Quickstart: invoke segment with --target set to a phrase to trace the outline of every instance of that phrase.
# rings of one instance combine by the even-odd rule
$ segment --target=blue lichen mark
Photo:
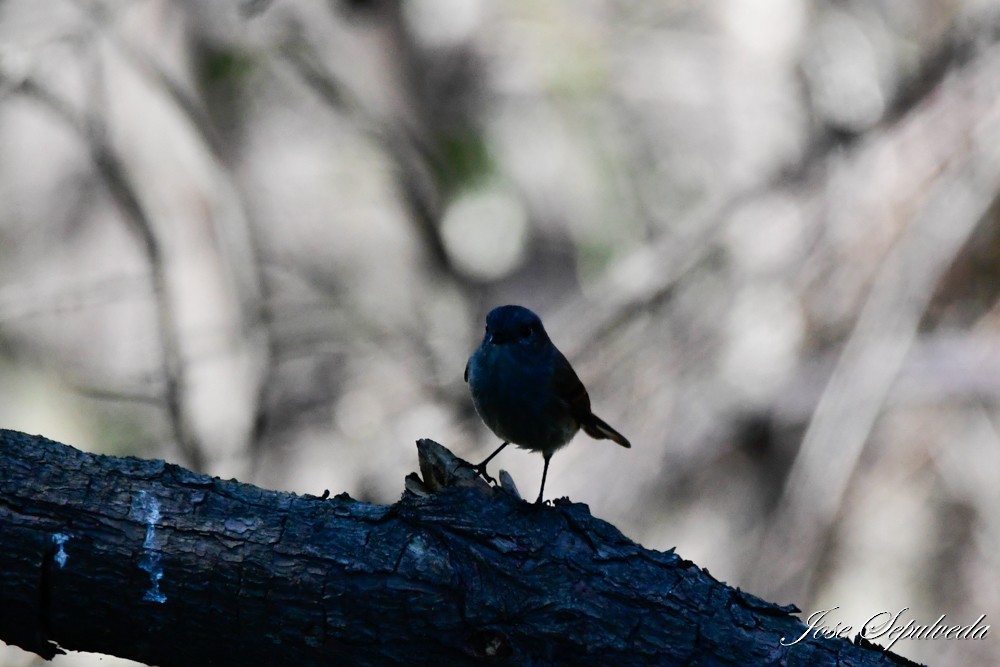
[[[70,536],[62,533],[56,533],[52,535],[52,542],[57,545],[58,548],[53,557],[54,562],[60,567],[60,569],[64,568],[68,560],[68,555],[64,548],[66,543],[70,540]]]
[[[161,554],[157,544],[157,523],[161,517],[159,503],[155,496],[143,489],[137,496],[132,508],[132,517],[146,524],[145,538],[142,547],[143,553],[138,562],[139,568],[148,573],[150,577],[150,587],[144,594],[143,599],[150,602],[162,603],[166,602],[167,598],[160,589],[160,581],[163,577],[163,569],[161,563]]]

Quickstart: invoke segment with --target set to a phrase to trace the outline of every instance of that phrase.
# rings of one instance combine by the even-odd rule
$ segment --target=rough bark
[[[459,665],[486,662],[498,665],[884,665],[912,663],[865,643],[808,638],[792,646],[781,645],[806,631],[792,607],[780,607],[714,580],[706,571],[672,553],[644,549],[576,502],[534,507],[508,489],[486,486],[439,444],[419,441],[422,479],[410,476],[402,500],[388,507],[360,502],[344,494],[331,498],[280,493],[200,475],[162,461],[94,455],[36,436],[0,430],[0,639],[50,659],[63,649],[103,652],[165,667],[197,665]]]

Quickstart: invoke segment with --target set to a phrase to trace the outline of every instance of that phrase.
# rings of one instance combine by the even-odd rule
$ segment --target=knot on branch
[[[479,489],[484,494],[506,493],[520,500],[521,496],[508,472],[502,469],[499,474],[499,486],[493,486],[481,478],[474,470],[472,464],[454,455],[449,449],[431,439],[419,439],[417,445],[420,474],[411,473],[404,478],[406,491],[417,496],[424,497],[450,486]]]

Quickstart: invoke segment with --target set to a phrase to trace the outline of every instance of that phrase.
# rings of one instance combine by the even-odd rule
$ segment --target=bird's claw
[[[473,464],[464,461],[462,462],[466,467],[470,468],[478,475],[491,485],[496,485],[497,480],[488,474],[485,463]]]
[[[492,485],[495,485],[498,481],[488,473],[485,465],[473,465],[472,467],[474,471],[486,481]]]

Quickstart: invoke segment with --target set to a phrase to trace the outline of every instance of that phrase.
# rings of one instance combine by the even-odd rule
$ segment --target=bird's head
[[[517,305],[505,305],[494,309],[487,315],[484,342],[496,345],[512,345],[523,348],[540,349],[548,342],[548,337],[540,319],[535,313],[528,309]]]

